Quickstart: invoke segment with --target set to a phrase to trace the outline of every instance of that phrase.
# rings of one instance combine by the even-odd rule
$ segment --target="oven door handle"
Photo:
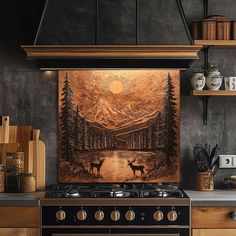
[[[56,233],[58,234],[52,234],[52,236],[180,236],[180,234],[176,233],[178,234],[167,234],[163,233],[157,234],[159,233],[155,234],[75,234],[71,233],[73,234],[68,233],[64,234]]]
[[[110,236],[180,236],[180,234],[176,233],[178,234],[173,233],[175,234],[168,234],[162,233],[152,234],[146,233],[148,234],[112,234],[114,233],[110,234]]]

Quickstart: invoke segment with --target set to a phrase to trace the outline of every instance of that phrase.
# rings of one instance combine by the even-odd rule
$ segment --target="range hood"
[[[79,0],[48,0],[46,3],[34,44],[22,46],[26,53],[27,58],[37,63],[41,69],[48,70],[86,68],[174,68],[185,69],[192,65],[198,58],[197,54],[201,47],[194,45],[186,23],[184,12],[182,7],[181,0]]]

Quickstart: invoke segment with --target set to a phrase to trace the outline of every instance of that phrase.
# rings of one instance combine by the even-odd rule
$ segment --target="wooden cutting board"
[[[2,116],[2,125],[0,127],[0,143],[9,143],[9,134],[10,130],[9,123],[9,118],[10,120],[9,116]]]
[[[18,149],[18,151],[20,151],[24,152],[24,170],[29,173],[29,167],[30,163],[29,156],[29,140],[31,140],[31,138],[32,126],[9,126],[10,120],[9,116],[2,116],[2,126],[0,126],[0,144],[2,143],[6,144],[7,143],[11,144],[7,147],[1,148],[4,150],[6,150],[3,148],[7,148],[8,152],[12,151],[13,153],[15,149],[15,145],[17,145]]]
[[[32,166],[32,172],[35,174],[36,178],[36,186],[37,190],[45,190],[45,149],[45,145],[40,139],[39,141],[40,130],[33,130],[33,140],[29,141],[29,160],[32,160],[31,156],[32,158],[33,156],[33,160],[32,164],[30,161],[30,171]]]
[[[23,151],[24,153],[24,169],[26,172],[30,172],[30,163],[31,161],[29,155],[29,140],[31,140],[32,126],[17,126],[16,125],[17,129],[15,140],[16,143],[19,143],[19,151]]]
[[[17,143],[10,143],[6,144],[0,144],[0,163],[6,165],[6,154],[9,152],[17,152],[19,147],[19,144]]]

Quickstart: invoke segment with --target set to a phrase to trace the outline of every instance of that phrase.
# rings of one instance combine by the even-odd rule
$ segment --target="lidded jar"
[[[22,175],[21,173],[20,180],[20,191],[24,193],[35,192],[36,190],[36,182],[35,175],[34,175],[31,173],[23,173]]]
[[[191,80],[191,84],[194,90],[202,90],[204,88],[206,81],[206,79],[204,75],[204,71],[201,69],[198,69],[194,70]]]
[[[19,192],[20,188],[20,176],[18,172],[6,172],[6,192],[14,193]]]
[[[24,171],[24,152],[13,152],[11,153],[7,153],[6,160],[6,171],[9,172],[16,172],[20,173]]]
[[[218,75],[222,74],[220,73],[218,65],[209,65],[209,67],[207,71],[207,73],[208,77],[209,75],[213,76],[214,75]]]
[[[211,90],[219,90],[220,86],[221,87],[223,79],[223,76],[221,76],[218,66],[214,65],[211,65],[207,72],[207,77],[206,81],[208,89]]]

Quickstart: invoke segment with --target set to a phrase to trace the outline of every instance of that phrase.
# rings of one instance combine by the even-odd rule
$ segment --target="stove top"
[[[47,193],[46,197],[49,198],[183,198],[187,196],[178,186],[170,184],[150,183],[134,183],[112,184],[81,184],[75,183],[77,184],[59,184],[55,186],[49,191]]]

